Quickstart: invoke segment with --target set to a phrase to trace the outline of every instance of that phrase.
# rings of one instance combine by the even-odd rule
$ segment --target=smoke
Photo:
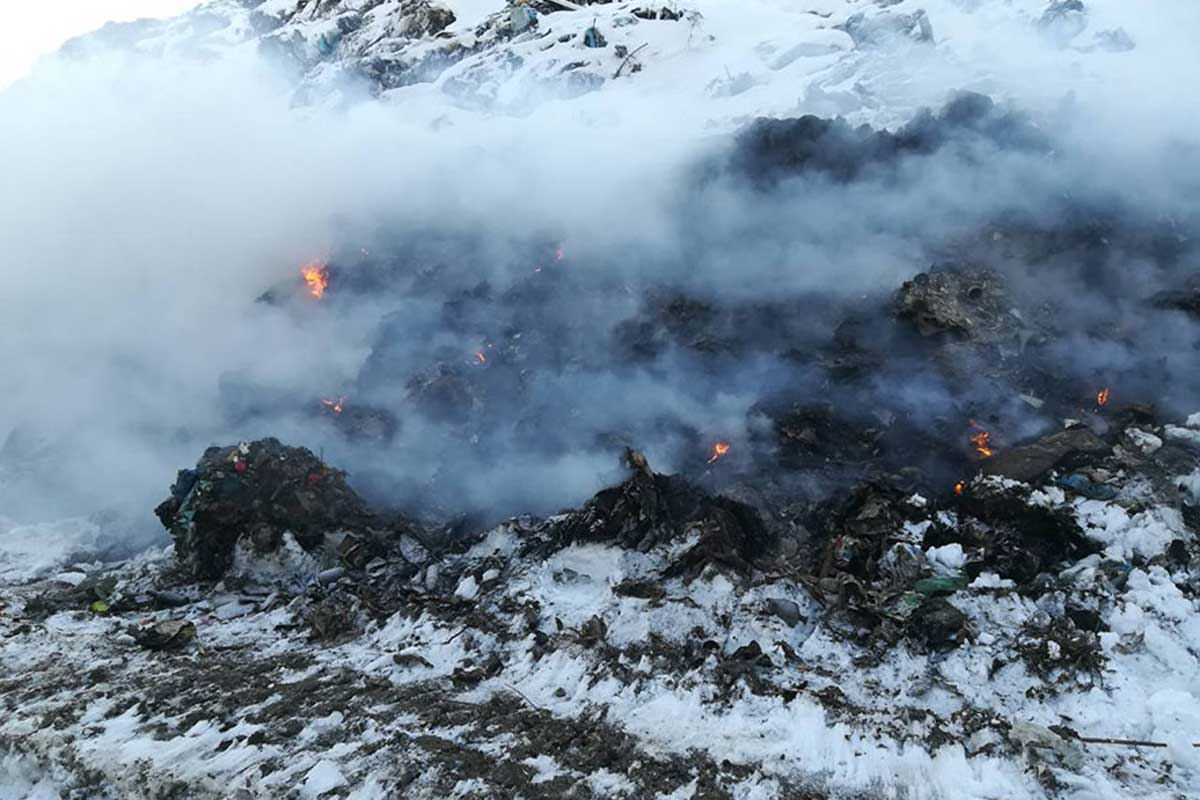
[[[909,443],[960,435],[963,414],[980,408],[1005,421],[1012,440],[1056,423],[1015,398],[1031,385],[977,363],[975,374],[950,374],[924,343],[903,336],[891,318],[892,295],[902,282],[937,262],[992,266],[1006,277],[1014,306],[1048,311],[1053,338],[1028,356],[1030,366],[1083,386],[1124,376],[1117,392],[1180,406],[1196,395],[1195,321],[1182,313],[1150,311],[1146,299],[1177,284],[1193,258],[1195,150],[1188,148],[1187,104],[1160,74],[1175,50],[1173,32],[1148,21],[1127,61],[1139,86],[1033,79],[1028,64],[1060,64],[1058,45],[1026,24],[989,55],[1000,104],[958,121],[954,105],[895,130],[910,146],[882,145],[878,133],[837,126],[817,138],[785,129],[769,142],[703,130],[691,94],[642,96],[619,88],[570,103],[522,104],[540,111],[521,117],[436,113],[366,98],[359,87],[343,87],[343,104],[295,106],[294,75],[242,50],[205,61],[110,52],[53,64],[0,96],[1,241],[5,258],[0,350],[5,366],[0,406],[0,509],[12,519],[60,518],[115,507],[146,527],[173,474],[209,445],[270,435],[320,451],[374,501],[433,518],[552,511],[581,501],[616,476],[616,455],[625,445],[643,448],[653,464],[722,486],[777,470],[776,405],[832,404],[832,416],[860,429],[898,418]],[[922,102],[952,98],[953,73],[924,50],[898,45],[878,56],[881,64],[906,64],[929,79]],[[359,418],[395,429],[369,436],[321,409],[320,398],[343,397]],[[330,288],[319,302],[307,294],[299,269],[316,258],[329,265]],[[800,145],[848,170],[794,159]],[[970,17],[960,3],[943,10],[951,30]],[[733,443],[727,461],[706,463],[715,441]],[[845,358],[859,359],[849,380],[833,378]],[[748,163],[757,150],[789,158]],[[1118,116],[1114,94],[1135,100]]]

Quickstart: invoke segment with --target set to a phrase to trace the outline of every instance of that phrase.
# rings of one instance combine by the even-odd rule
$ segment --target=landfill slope
[[[602,113],[610,125],[654,111],[656,98],[670,97],[678,136],[732,129],[757,116],[786,117],[801,111],[879,125],[897,125],[922,107],[939,105],[950,92],[971,89],[1019,99],[1028,107],[1055,107],[1072,88],[1123,96],[1132,112],[1140,100],[1128,84],[1144,72],[1130,72],[1141,27],[1162,46],[1160,22],[1137,18],[1126,5],[1108,0],[1089,2],[910,0],[877,4],[868,0],[753,0],[735,5],[716,1],[595,3],[572,10],[549,0],[523,4],[533,13],[517,14],[502,0],[307,1],[301,0],[211,0],[177,19],[115,25],[67,45],[80,56],[131,48],[143,53],[205,58],[252,51],[272,59],[297,82],[297,103],[333,106],[369,93],[390,104],[401,104],[414,121],[447,125],[479,113],[542,116],[549,122],[567,115]]]

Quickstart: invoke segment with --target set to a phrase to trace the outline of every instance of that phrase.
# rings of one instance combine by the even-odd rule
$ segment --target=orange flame
[[[990,441],[990,433],[974,419],[969,419],[968,424],[978,432],[968,436],[968,440],[975,445],[978,454],[983,457],[991,457],[994,453]]]
[[[966,487],[965,481],[958,481],[954,486],[954,490],[955,494],[959,496],[963,495]]]
[[[302,270],[303,277],[309,288],[309,292],[313,297],[318,299],[322,298],[328,285],[328,273],[325,267],[317,262],[313,262],[305,266]]]
[[[344,395],[335,400],[322,398],[322,404],[331,409],[335,413],[341,414],[344,409],[346,398]]]
[[[722,442],[718,442],[714,444],[711,458],[706,462],[710,464],[714,463],[730,451],[731,447],[728,443]]]
[[[482,365],[486,363],[487,359],[485,355],[482,351],[477,351],[474,355],[476,363],[479,365]]]
[[[1096,401],[1099,406],[1104,406],[1108,403],[1110,396],[1110,391],[1108,387],[1105,387],[1096,394]]]
[[[978,433],[970,435],[968,438],[976,447],[978,454],[984,457],[988,457],[992,456],[994,452],[990,446],[990,432],[983,431]]]

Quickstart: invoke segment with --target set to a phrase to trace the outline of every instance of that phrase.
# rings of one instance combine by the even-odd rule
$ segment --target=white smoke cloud
[[[891,288],[926,264],[922,242],[967,230],[1007,203],[1051,196],[1063,186],[1122,187],[1141,174],[1136,190],[1153,205],[1175,196],[1161,181],[1165,143],[1185,135],[1196,98],[1185,91],[1186,24],[1198,13],[1187,3],[1166,3],[1171,13],[1132,16],[1111,3],[1092,2],[1094,26],[1119,18],[1138,45],[1134,52],[1104,55],[1071,71],[1072,56],[1033,30],[1032,16],[995,22],[991,4],[939,3],[929,9],[936,36],[957,48],[900,46],[854,56],[873,83],[881,118],[892,121],[959,88],[990,88],[1048,121],[1073,89],[1071,143],[1086,159],[990,152],[975,172],[964,172],[961,160],[929,157],[892,186],[803,183],[771,198],[721,183],[699,191],[696,164],[729,146],[724,134],[755,105],[804,112],[797,90],[779,82],[726,108],[702,92],[710,77],[754,39],[763,20],[781,18],[780,5],[762,2],[738,10],[706,5],[704,28],[722,41],[695,49],[696,74],[686,81],[680,61],[667,66],[680,86],[623,84],[571,102],[526,100],[522,117],[461,112],[425,89],[394,93],[385,103],[345,90],[345,104],[296,107],[293,78],[242,47],[211,59],[110,53],[43,65],[34,78],[0,94],[0,252],[4,252],[0,441],[10,435],[0,486],[8,517],[67,516],[109,506],[136,509],[144,520],[174,473],[214,442],[267,433],[353,459],[298,416],[240,428],[222,414],[220,378],[237,374],[305,400],[350,382],[369,353],[380,317],[398,308],[395,297],[366,297],[351,310],[308,313],[253,302],[264,289],[297,278],[300,265],[345,243],[346,230],[448,228],[494,240],[495,255],[477,277],[505,287],[513,268],[502,240],[546,231],[563,235],[579,268],[634,286],[668,282],[730,297],[769,299],[802,291],[835,290],[846,295]],[[683,417],[700,430],[745,435],[746,415],[775,366],[750,364],[720,397],[644,371],[622,376],[584,374],[549,385],[545,397],[572,398],[580,433],[621,426],[635,430],[656,414]],[[541,509],[580,500],[604,482],[612,465],[605,453],[584,443],[555,461],[513,450],[506,458],[460,452],[464,503],[481,506],[499,495]],[[428,479],[446,440],[439,427],[408,418],[393,449],[360,457],[363,467]],[[636,308],[636,290],[623,304],[601,312],[615,323]],[[388,402],[402,411],[405,374],[398,374]],[[891,85],[882,75],[909,69],[913,85]],[[426,321],[439,312],[415,303],[399,307]],[[468,353],[476,344],[451,337],[446,342]],[[413,323],[415,340],[431,335],[426,326]],[[650,453],[672,467],[670,449]],[[695,221],[680,217],[684,205],[698,210]]]

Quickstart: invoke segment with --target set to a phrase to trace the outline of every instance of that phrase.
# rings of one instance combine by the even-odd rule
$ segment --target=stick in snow
[[[619,77],[623,68],[636,54],[638,52],[646,47],[648,43],[643,43],[634,50],[629,53],[622,62],[614,74],[613,78],[615,79]]]

